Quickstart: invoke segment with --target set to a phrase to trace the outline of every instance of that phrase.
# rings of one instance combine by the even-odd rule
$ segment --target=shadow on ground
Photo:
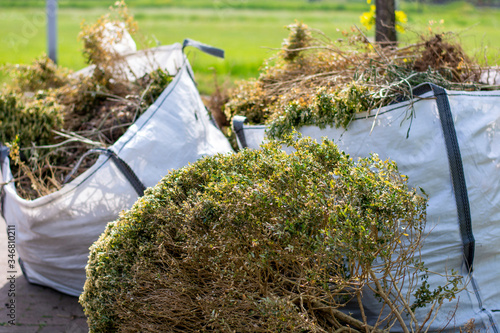
[[[9,275],[4,281],[6,282],[0,290],[0,299],[2,307],[0,314],[0,332],[45,333],[79,333],[88,332],[88,328],[82,307],[78,302],[78,298],[66,295],[49,288],[28,283],[24,276],[20,275],[16,275],[15,280]],[[15,288],[15,297],[12,293],[11,282],[14,282]],[[15,314],[15,325],[11,325],[8,321],[12,319]],[[12,298],[15,302],[15,307],[13,312],[12,302]]]

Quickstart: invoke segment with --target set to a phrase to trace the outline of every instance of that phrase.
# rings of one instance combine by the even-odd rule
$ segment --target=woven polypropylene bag
[[[382,159],[396,160],[400,172],[408,176],[410,186],[423,188],[429,196],[427,215],[426,235],[422,252],[422,259],[429,271],[437,273],[428,275],[431,289],[444,284],[446,280],[438,274],[450,274],[454,270],[465,277],[466,288],[451,303],[445,300],[436,319],[430,327],[430,331],[456,331],[471,319],[475,320],[476,327],[482,331],[498,332],[500,319],[500,248],[499,244],[500,234],[500,91],[478,92],[447,91],[430,83],[416,88],[414,100],[388,106],[369,114],[360,114],[351,123],[347,129],[331,127],[323,129],[313,126],[306,126],[299,129],[302,134],[319,140],[323,137],[328,137],[353,158],[364,157],[376,152]],[[240,146],[258,149],[265,136],[266,126],[246,126],[242,117],[233,122]],[[366,314],[371,322],[377,320],[380,304],[376,301],[364,300]],[[421,323],[424,319],[428,309],[419,309],[416,314]]]
[[[5,183],[2,188],[2,214],[7,224],[15,228],[18,255],[22,261],[23,271],[30,282],[50,287],[70,295],[78,295],[82,292],[85,279],[85,270],[90,246],[104,230],[107,223],[116,219],[121,211],[130,208],[140,195],[140,186],[153,186],[170,170],[184,166],[204,156],[232,152],[231,146],[226,138],[212,122],[196,88],[190,66],[180,44],[162,47],[158,52],[133,54],[129,56],[130,67],[140,73],[148,70],[152,54],[170,74],[178,73],[160,96],[117,142],[101,155],[94,165],[58,191],[31,201],[23,199],[16,194],[15,184],[9,167],[8,152],[5,146],[2,152],[2,169],[0,183]]]

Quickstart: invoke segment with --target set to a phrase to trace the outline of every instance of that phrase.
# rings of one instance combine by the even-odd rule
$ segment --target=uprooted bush
[[[91,332],[327,332],[349,326],[352,332],[377,332],[398,322],[412,321],[414,309],[452,297],[458,288],[459,278],[455,277],[437,290],[430,291],[424,281],[415,278],[426,270],[418,256],[425,219],[426,199],[408,186],[406,177],[399,174],[395,162],[381,160],[375,155],[355,162],[328,140],[319,144],[307,137],[294,141],[289,137],[285,142],[270,141],[258,151],[244,150],[237,154],[208,157],[181,169],[172,171],[115,222],[109,224],[99,239],[91,248],[84,291],[80,298],[86,314]],[[347,303],[362,304],[362,290],[372,290],[391,311],[391,315],[370,326],[362,317],[356,319],[341,311]],[[413,303],[402,293],[401,280],[411,282],[407,294],[413,294]],[[412,322],[416,332],[425,327],[425,322]],[[290,155],[282,150],[282,143],[294,148]]]
[[[276,139],[304,125],[347,127],[356,113],[376,111],[379,107],[399,101],[403,98],[412,98],[412,89],[421,83],[430,82],[454,90],[482,90],[496,88],[491,86],[485,77],[493,78],[498,73],[496,69],[483,68],[463,51],[462,47],[453,34],[448,33],[422,36],[422,42],[398,47],[383,47],[369,41],[361,31],[355,28],[343,32],[343,39],[332,40],[319,30],[313,29],[302,23],[298,23],[288,26],[290,33],[277,54],[265,63],[258,78],[242,82],[234,89],[224,110],[228,119],[236,115],[245,115],[249,123],[269,125],[268,135]]]

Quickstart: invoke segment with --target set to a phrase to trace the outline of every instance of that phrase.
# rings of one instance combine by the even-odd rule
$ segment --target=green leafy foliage
[[[54,97],[40,91],[33,98],[30,102],[24,104],[20,96],[13,92],[0,94],[0,138],[1,142],[5,143],[13,141],[17,136],[19,145],[26,147],[30,147],[34,143],[42,145],[46,145],[54,142],[54,135],[51,130],[60,127],[63,122],[63,116],[61,112],[61,108]]]
[[[425,307],[427,304],[432,303],[436,300],[441,303],[445,299],[451,300],[455,298],[455,296],[461,289],[462,278],[456,272],[452,270],[452,271],[447,284],[443,286],[439,286],[433,290],[430,289],[430,286],[427,280],[429,276],[426,271],[421,278],[422,283],[418,289],[414,292],[415,299],[411,307],[412,311],[416,310],[414,309]]]
[[[267,132],[270,137],[279,138],[289,133],[305,124],[310,125],[315,125],[321,128],[331,126],[347,128],[350,123],[357,113],[365,112],[371,109],[377,100],[371,94],[367,87],[361,86],[353,82],[342,90],[329,92],[324,88],[319,88],[314,98],[310,104],[300,101],[293,101],[281,111],[277,110],[269,119],[269,128]]]
[[[301,53],[302,49],[307,48],[311,42],[312,38],[311,34],[306,25],[301,22],[295,22],[297,23],[287,26],[287,28],[290,32],[288,38],[284,42],[282,46],[283,58],[286,61],[295,61],[300,60]]]
[[[159,331],[180,332],[208,331],[227,332],[322,332],[336,327],[337,323],[359,327],[363,324],[337,310],[348,302],[357,299],[363,289],[376,281],[382,286],[375,291],[384,296],[382,300],[401,313],[406,311],[401,295],[391,293],[400,280],[400,275],[393,277],[386,272],[412,275],[421,271],[414,267],[425,222],[426,199],[407,186],[407,178],[399,174],[395,162],[381,160],[375,155],[355,162],[338,150],[333,142],[325,140],[321,143],[305,138],[296,141],[289,137],[284,141],[271,141],[258,151],[244,150],[237,154],[208,157],[181,169],[172,171],[115,222],[109,224],[97,242],[92,246],[87,269],[87,280],[80,301],[88,318],[91,332],[128,331],[155,332]],[[293,149],[290,154],[282,150],[284,144]]]
[[[143,78],[139,79],[139,84],[145,89],[142,93],[142,98],[145,104],[148,105],[153,104],[160,95],[164,90],[167,85],[173,80],[173,77],[163,70],[162,69],[158,69],[154,71],[145,75]]]
[[[265,94],[262,88],[262,83],[255,80],[241,81],[239,85],[231,94],[231,98],[225,105],[225,113],[227,118],[231,120],[234,115],[246,115],[248,123],[260,123],[268,119],[272,112],[269,107],[276,99],[276,96],[272,96]]]
[[[68,83],[69,81],[68,75],[70,70],[58,68],[48,56],[44,54],[43,55],[34,60],[31,65],[7,65],[2,69],[5,71],[12,77],[12,86],[16,88],[17,90],[25,92],[34,92],[40,90],[47,90],[53,88],[58,88]]]

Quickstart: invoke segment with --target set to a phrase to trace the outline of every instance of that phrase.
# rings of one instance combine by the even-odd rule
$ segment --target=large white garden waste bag
[[[414,100],[384,107],[377,113],[359,115],[350,125],[348,129],[330,127],[323,129],[311,126],[301,127],[301,133],[319,140],[323,137],[328,137],[353,158],[364,157],[376,152],[383,159],[391,159],[397,162],[400,172],[408,176],[410,186],[423,188],[429,197],[427,215],[426,237],[422,251],[422,259],[429,271],[449,275],[453,270],[466,277],[467,287],[451,302],[445,300],[430,331],[456,331],[471,319],[475,320],[476,328],[488,332],[498,332],[500,320],[500,91],[478,92],[447,91],[434,85],[424,84],[416,88]],[[237,116],[233,122],[240,146],[258,149],[265,137],[266,126],[244,126],[244,118]],[[429,274],[431,288],[443,284],[443,278],[436,274]],[[367,305],[367,316],[373,321],[380,312],[372,311]],[[419,322],[423,321],[426,311],[417,310]],[[377,310],[377,301],[370,305]]]
[[[197,90],[190,66],[180,44],[163,46],[151,53],[138,52],[127,57],[131,70],[136,70],[138,75],[149,69],[151,57],[165,61],[160,66],[177,75],[161,95],[118,141],[106,150],[95,151],[102,154],[92,167],[58,191],[31,201],[25,200],[17,195],[9,165],[8,148],[2,147],[1,155],[2,214],[8,226],[15,226],[17,249],[23,267],[23,271],[30,282],[50,287],[70,295],[78,295],[82,292],[85,279],[85,270],[90,246],[104,230],[107,223],[116,219],[121,211],[130,208],[147,187],[155,185],[169,170],[182,167],[204,156],[233,151],[228,141],[211,120]],[[184,45],[191,45],[219,56],[222,51],[188,40]]]

